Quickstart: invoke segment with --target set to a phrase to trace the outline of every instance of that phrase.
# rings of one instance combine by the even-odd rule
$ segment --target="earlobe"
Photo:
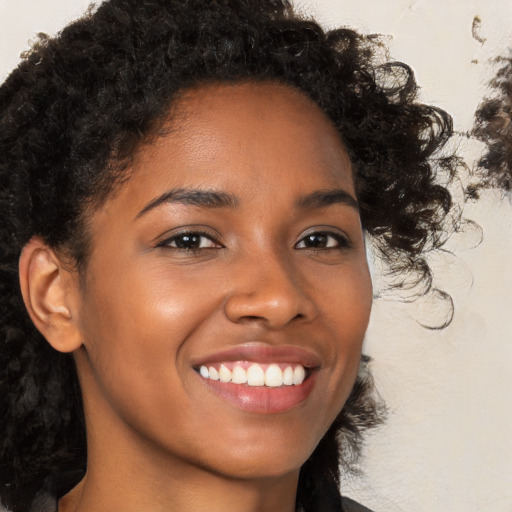
[[[22,251],[19,263],[20,286],[25,304],[30,316],[36,327],[55,349],[62,352],[72,352],[81,346],[81,337],[77,322],[78,314],[78,285],[76,276],[67,269],[55,251],[38,238],[33,238],[25,246]]]

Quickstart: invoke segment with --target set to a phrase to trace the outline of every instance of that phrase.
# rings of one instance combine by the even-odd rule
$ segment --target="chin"
[[[231,478],[256,479],[280,478],[292,474],[297,474],[316,447],[316,443],[310,445],[311,441],[280,442],[278,436],[274,436],[262,445],[232,444],[228,454],[219,454],[216,461],[212,461],[211,468],[217,473]],[[222,459],[222,465],[216,462]]]

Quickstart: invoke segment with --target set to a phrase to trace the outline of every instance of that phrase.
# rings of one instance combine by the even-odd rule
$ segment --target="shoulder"
[[[57,500],[56,496],[44,490],[40,490],[42,491],[38,492],[31,504],[29,509],[22,509],[26,512],[57,512]],[[12,512],[6,508],[0,503],[0,512]]]
[[[29,512],[57,512],[57,499],[55,495],[46,491],[42,491],[37,494],[33,502]]]
[[[343,512],[372,512],[371,510],[355,501],[347,497],[342,497]]]
[[[47,489],[43,487],[35,496],[31,503],[27,506],[30,508],[22,508],[23,512],[57,512],[58,508],[58,501],[56,495]],[[2,505],[0,501],[0,512],[12,512],[11,510]],[[21,510],[18,507],[17,510]]]
[[[42,487],[36,494],[28,512],[57,512],[58,508],[58,499],[69,492],[84,476],[84,470],[80,469],[50,475],[46,478]],[[0,512],[2,512],[1,507]]]

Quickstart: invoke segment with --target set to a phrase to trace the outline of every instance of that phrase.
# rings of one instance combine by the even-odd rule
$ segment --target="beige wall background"
[[[419,326],[438,306],[423,302],[412,304],[401,303],[396,295],[375,300],[372,322],[366,339],[366,352],[374,358],[373,369],[377,385],[390,410],[388,422],[369,438],[360,476],[346,477],[343,482],[344,491],[378,512],[441,512],[512,511],[512,322],[512,209],[510,198],[487,192],[478,203],[465,205],[464,216],[478,224],[483,232],[483,240],[480,244],[480,229],[469,226],[466,232],[453,237],[448,246],[455,254],[432,255],[436,285],[450,293],[455,303],[455,315],[451,324],[442,331],[429,330]],[[386,34],[392,58],[411,64],[421,86],[421,100],[438,105],[451,113],[460,136],[455,142],[471,168],[483,148],[463,135],[471,129],[473,112],[487,91],[487,84],[495,69],[490,60],[512,46],[512,0],[303,0],[294,2],[297,7],[316,16],[326,26],[350,26],[367,33]],[[28,41],[41,31],[53,33],[83,12],[89,4],[88,0],[0,0],[0,81],[15,66]],[[376,272],[376,288],[382,284]],[[473,32],[475,16],[480,20]],[[460,190],[454,187],[455,196],[459,198]]]

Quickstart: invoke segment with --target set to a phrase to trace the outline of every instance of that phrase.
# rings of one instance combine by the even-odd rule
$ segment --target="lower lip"
[[[208,379],[198,376],[208,387],[211,390],[221,398],[241,409],[251,412],[263,414],[273,414],[286,411],[293,408],[306,400],[312,391],[316,380],[317,371],[313,371],[301,385],[284,386],[278,387],[254,386],[254,387],[242,384],[224,383],[219,381]]]

